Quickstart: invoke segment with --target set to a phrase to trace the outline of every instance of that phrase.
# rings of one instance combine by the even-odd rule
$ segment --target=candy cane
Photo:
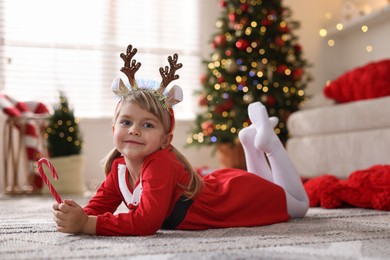
[[[38,162],[38,170],[40,175],[42,179],[45,183],[55,199],[58,203],[62,203],[62,201],[59,195],[53,186],[48,179],[43,170],[42,165],[43,164],[45,164],[49,169],[54,179],[57,180],[58,178],[58,176],[54,167],[50,162],[49,160],[45,158],[41,158]]]

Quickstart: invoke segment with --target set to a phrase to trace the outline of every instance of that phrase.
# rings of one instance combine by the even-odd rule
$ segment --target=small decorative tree
[[[82,145],[82,140],[79,129],[78,123],[79,123],[77,118],[75,118],[73,111],[69,109],[68,99],[65,97],[64,93],[60,92],[60,103],[54,109],[54,114],[50,117],[49,124],[47,130],[47,141],[48,149],[50,157],[58,157],[63,156],[76,155],[81,153]]]
[[[73,112],[69,107],[68,100],[62,92],[60,92],[60,102],[54,109],[54,114],[50,117],[48,127],[46,133],[48,150],[51,161],[57,172],[59,179],[55,182],[50,174],[46,174],[51,183],[60,194],[81,194],[85,191],[84,178],[84,159],[81,153],[83,143],[79,129],[79,122],[77,118],[76,119]],[[50,192],[44,188],[44,193]]]

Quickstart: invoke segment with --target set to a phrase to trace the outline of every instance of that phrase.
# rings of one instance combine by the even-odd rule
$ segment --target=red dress
[[[236,169],[226,169],[218,170],[204,177],[204,186],[199,195],[191,200],[181,200],[183,191],[179,184],[188,185],[189,175],[170,149],[166,148],[149,155],[144,161],[141,175],[133,191],[129,184],[129,176],[123,157],[115,159],[112,165],[111,171],[94,196],[84,209],[87,214],[97,216],[96,235],[152,235],[162,228],[167,228],[187,230],[198,230],[214,228],[253,226],[267,225],[287,221],[289,217],[287,210],[285,191],[279,186],[248,172]],[[128,206],[129,211],[125,213],[113,214],[122,201]]]

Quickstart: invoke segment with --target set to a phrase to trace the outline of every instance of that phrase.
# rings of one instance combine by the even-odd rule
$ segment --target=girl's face
[[[139,105],[130,102],[123,103],[118,116],[113,127],[113,142],[118,151],[130,161],[136,160],[141,161],[148,155],[157,151],[157,150],[166,148],[170,144],[171,138],[165,132],[162,124],[156,116],[138,106]]]

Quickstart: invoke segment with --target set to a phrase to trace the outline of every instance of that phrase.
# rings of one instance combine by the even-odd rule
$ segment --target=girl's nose
[[[140,136],[140,132],[136,125],[135,124],[131,126],[128,132],[129,136],[130,135]]]

